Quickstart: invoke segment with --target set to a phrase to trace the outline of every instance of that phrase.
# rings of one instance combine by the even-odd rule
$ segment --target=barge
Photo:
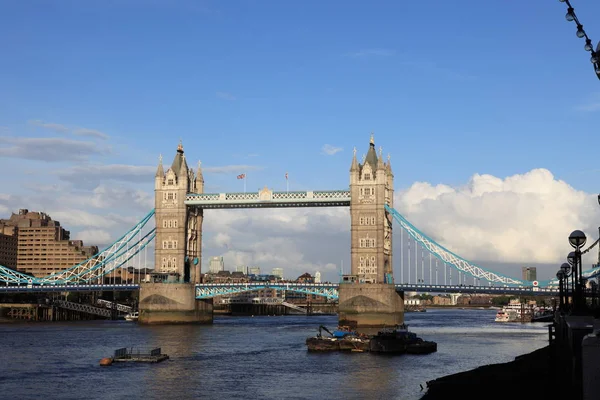
[[[323,326],[319,326],[319,333],[314,337],[310,337],[306,339],[307,351],[314,352],[349,351],[356,352],[390,353],[395,354],[428,354],[437,351],[437,342],[425,341],[409,330],[407,325],[403,324],[391,329],[384,329],[380,331],[375,335],[369,336],[357,333],[346,327],[340,327],[332,332]],[[327,332],[331,336],[324,336],[323,331]]]

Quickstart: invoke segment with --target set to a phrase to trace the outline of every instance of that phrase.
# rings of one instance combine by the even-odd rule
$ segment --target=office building
[[[248,267],[246,266],[236,266],[236,272],[240,272],[247,276],[248,273]]]
[[[283,268],[273,268],[272,271],[272,275],[278,277],[279,279],[283,279]]]
[[[533,281],[537,280],[537,274],[536,267],[522,267],[522,279],[525,280],[529,281]]]
[[[318,271],[317,271],[314,276],[314,283],[321,283],[321,273]]]
[[[52,220],[50,216],[42,212],[31,212],[26,209],[21,209],[18,214],[12,214],[9,219],[0,219],[0,256],[4,262],[11,265],[4,265],[15,268],[19,271],[39,277],[69,268],[82,262],[98,253],[98,246],[84,246],[82,240],[70,240],[70,232],[61,227],[59,221]],[[16,241],[16,252],[14,245]]]
[[[219,271],[224,271],[224,262],[223,257],[215,256],[210,259],[209,264],[209,272],[215,274],[221,272]]]
[[[249,270],[249,274],[252,275],[260,275],[260,267],[250,267]]]

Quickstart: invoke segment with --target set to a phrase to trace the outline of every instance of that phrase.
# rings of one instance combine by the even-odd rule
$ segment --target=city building
[[[248,272],[249,275],[260,275],[260,267],[249,267]]]
[[[536,267],[522,267],[522,279],[525,280],[529,281],[533,281],[537,280],[537,274]]]
[[[48,215],[42,212],[31,212],[26,209],[22,209],[16,214],[12,214],[9,219],[0,219],[0,258],[7,263],[2,265],[15,268],[19,271],[40,277],[48,275],[54,272],[66,269],[78,264],[98,253],[98,246],[84,246],[82,240],[70,240],[70,232],[61,227],[60,222],[54,220]],[[14,245],[16,241],[16,252]]]
[[[209,264],[209,272],[215,274],[221,272],[219,271],[224,271],[224,262],[223,257],[215,256],[210,259]]]
[[[248,267],[246,266],[236,266],[236,272],[240,272],[247,276],[248,273]]]
[[[321,283],[321,274],[318,270],[315,274],[314,279],[314,283]]]
[[[0,265],[14,269],[18,268],[17,267],[17,256],[18,240],[16,231],[16,227],[12,226],[5,226],[0,232]]]
[[[272,275],[273,275],[279,278],[279,279],[283,279],[283,268],[273,268],[272,271]]]

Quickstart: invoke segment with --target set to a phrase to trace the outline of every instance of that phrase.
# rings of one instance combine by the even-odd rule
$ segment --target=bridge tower
[[[366,332],[372,328],[378,329],[384,326],[392,326],[403,322],[403,299],[396,291],[393,284],[392,243],[392,216],[383,208],[386,204],[393,207],[393,175],[390,158],[384,163],[381,146],[378,157],[375,147],[374,137],[371,133],[369,148],[361,163],[357,161],[355,148],[350,169],[351,253],[351,275],[344,276],[340,284],[339,311],[340,324],[351,325]]]
[[[195,300],[195,284],[200,283],[203,210],[197,207],[187,207],[185,201],[187,193],[203,193],[204,183],[200,162],[196,174],[188,167],[182,143],[180,142],[171,166],[165,173],[161,155],[155,176],[155,218],[156,226],[155,249],[155,272],[152,283],[143,283],[140,288],[139,323],[173,323],[212,322],[212,301]]]

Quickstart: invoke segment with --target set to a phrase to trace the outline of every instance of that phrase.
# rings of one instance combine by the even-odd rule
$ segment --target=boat
[[[307,351],[316,352],[345,351],[356,352],[392,353],[399,354],[407,353],[410,354],[426,354],[437,351],[437,343],[423,340],[414,333],[408,331],[408,326],[403,324],[393,328],[387,328],[379,331],[377,335],[369,336],[358,333],[346,327],[340,327],[332,332],[325,327],[320,325],[318,334],[314,337],[310,337],[306,339]],[[327,332],[331,336],[324,336],[323,331]]]
[[[405,353],[407,349],[407,345],[417,343],[417,337],[415,333],[408,331],[408,325],[403,324],[391,329],[389,328],[379,331],[378,334],[373,336],[370,341],[370,352],[393,353]]]
[[[368,351],[369,339],[367,336],[359,334],[348,327],[344,326],[340,327],[332,332],[324,326],[320,325],[318,334],[314,337],[307,338],[306,343],[308,351],[317,352],[340,351],[350,351],[359,352]],[[327,332],[331,336],[324,336],[323,331]]]
[[[552,309],[538,306],[533,303],[531,304],[525,304],[521,303],[517,300],[511,300],[508,305],[506,305],[496,312],[495,322],[549,322],[553,320],[554,312]]]
[[[126,314],[124,318],[125,318],[126,321],[137,321],[139,317],[139,313],[138,311],[134,311],[134,312]]]

